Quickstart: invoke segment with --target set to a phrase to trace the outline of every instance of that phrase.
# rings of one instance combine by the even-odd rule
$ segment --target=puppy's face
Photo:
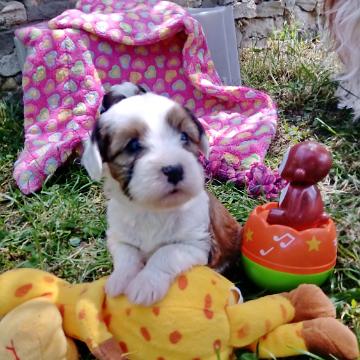
[[[167,98],[149,93],[123,98],[107,94],[116,99],[101,116],[94,129],[91,140],[84,153],[83,163],[93,178],[101,177],[103,162],[108,169],[108,174],[117,182],[118,188],[128,199],[139,204],[144,207],[155,208],[169,208],[181,205],[195,196],[203,189],[204,177],[202,168],[197,159],[199,152],[208,153],[207,140],[202,127],[198,121],[189,111]]]

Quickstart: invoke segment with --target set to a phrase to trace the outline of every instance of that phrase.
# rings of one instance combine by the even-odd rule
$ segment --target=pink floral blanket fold
[[[276,108],[269,96],[262,92],[246,87],[223,86],[212,61],[201,26],[182,8],[171,2],[150,0],[80,0],[76,9],[67,11],[49,22],[47,26],[34,26],[18,30],[16,36],[21,39],[29,50],[23,73],[25,142],[24,148],[15,164],[14,176],[21,191],[26,194],[39,190],[45,179],[67,160],[70,154],[81,147],[81,143],[88,138],[99,110],[103,95],[112,85],[125,81],[137,83],[152,91],[169,97],[192,110],[204,126],[209,138],[211,153],[206,165],[209,175],[227,180],[236,181],[243,178],[244,172],[253,162],[262,162],[276,129]]]

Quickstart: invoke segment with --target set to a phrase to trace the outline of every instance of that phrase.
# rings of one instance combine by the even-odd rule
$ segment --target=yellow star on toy
[[[246,235],[246,241],[248,242],[253,240],[253,231],[250,229],[249,228],[246,232],[245,237]]]
[[[319,240],[318,241],[314,235],[312,238],[312,239],[306,242],[308,245],[309,246],[308,249],[309,252],[314,251],[319,251],[319,247],[321,242]]]

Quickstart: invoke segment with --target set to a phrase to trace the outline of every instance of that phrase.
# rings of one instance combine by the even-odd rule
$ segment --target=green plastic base
[[[262,288],[278,292],[291,290],[304,283],[311,284],[320,285],[325,282],[328,277],[332,274],[333,269],[323,272],[315,274],[295,274],[269,269],[254,262],[242,254],[242,256],[245,271],[248,277],[257,285]]]

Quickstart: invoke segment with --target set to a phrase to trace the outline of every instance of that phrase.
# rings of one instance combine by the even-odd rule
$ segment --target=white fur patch
[[[339,107],[352,108],[356,119],[360,118],[360,40],[360,2],[357,0],[337,0],[328,13],[333,15],[333,20],[329,29],[331,33],[336,40],[336,51],[344,65],[342,74],[338,75],[337,78],[340,82],[341,86],[337,90],[336,94],[340,99]]]
[[[106,292],[112,296],[126,294],[131,301],[138,304],[149,305],[161,299],[166,293],[171,283],[178,275],[194,266],[207,264],[211,244],[209,229],[209,200],[204,188],[204,178],[203,169],[193,152],[186,148],[181,132],[172,127],[166,118],[170,110],[177,106],[172,100],[151,93],[129,97],[112,106],[100,116],[100,127],[105,125],[110,135],[131,129],[135,121],[144,125],[145,132],[139,139],[142,149],[132,167],[130,180],[127,187],[127,195],[123,192],[118,182],[111,175],[109,166],[104,163],[105,191],[109,200],[107,212],[108,228],[107,234],[108,246],[114,262],[114,270],[106,285]],[[162,170],[166,167],[180,165],[183,170],[183,178],[174,184],[167,177]],[[88,150],[85,162],[94,175],[99,174],[90,166],[92,160],[98,160],[96,151]],[[124,88],[118,90],[124,95]],[[110,145],[116,149],[116,142]],[[113,161],[116,167],[116,157]]]

